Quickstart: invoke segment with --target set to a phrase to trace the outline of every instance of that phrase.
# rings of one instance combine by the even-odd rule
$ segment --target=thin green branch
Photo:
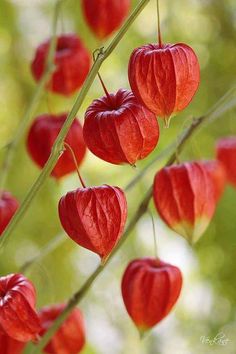
[[[53,146],[51,154],[41,173],[38,178],[33,185],[23,201],[20,207],[15,214],[2,235],[0,243],[0,250],[2,250],[4,245],[8,241],[9,237],[25,213],[32,201],[35,197],[37,193],[53,169],[60,155],[63,150],[63,141],[67,134],[69,129],[75,118],[77,113],[81,106],[97,74],[102,64],[108,57],[113,51],[119,43],[127,31],[139,14],[147,4],[151,0],[141,0],[124,24],[120,30],[114,38],[106,50],[101,49],[99,54],[91,69],[83,86],[56,140]]]
[[[21,266],[19,271],[20,273],[24,273],[28,271],[34,264],[39,262],[45,257],[53,251],[58,247],[62,245],[66,240],[67,239],[64,233],[58,235],[49,241],[36,255],[27,261]]]
[[[157,1],[157,14],[158,30],[158,42],[160,47],[162,47],[162,41],[161,32],[160,17],[160,13],[159,0],[155,0]]]
[[[122,237],[110,255],[105,264],[100,264],[85,282],[82,286],[72,297],[68,302],[67,306],[43,337],[36,347],[32,352],[32,354],[39,354],[55,333],[73,309],[85,296],[98,276],[103,270],[122,246],[127,239],[131,232],[135,227],[138,222],[148,209],[149,203],[152,197],[152,185],[147,192],[133,217],[131,219]],[[199,127],[204,126],[204,124],[213,119],[219,117],[218,112],[219,108],[223,109],[223,106],[227,106],[225,99],[220,105],[217,105],[217,109],[209,111],[207,115],[197,118],[193,119],[190,125],[184,131],[178,139],[175,145],[178,153],[181,153],[186,144],[193,135],[197,132]],[[176,159],[176,150],[170,156],[165,165],[168,166],[174,163]]]
[[[62,0],[58,0],[55,6],[54,16],[52,30],[53,35],[51,40],[48,54],[47,61],[46,69],[41,79],[38,84],[34,94],[30,103],[20,123],[15,135],[11,142],[7,145],[3,162],[2,166],[2,170],[0,176],[0,192],[4,189],[9,170],[11,166],[16,148],[23,136],[30,120],[34,113],[37,107],[42,93],[49,79],[51,74],[55,68],[54,65],[54,59],[53,61],[56,45],[56,34],[57,24],[59,16]]]
[[[157,238],[156,232],[155,223],[154,217],[152,212],[149,208],[147,211],[151,219],[152,225],[153,234],[154,246],[154,254],[155,258],[158,258],[158,253]]]

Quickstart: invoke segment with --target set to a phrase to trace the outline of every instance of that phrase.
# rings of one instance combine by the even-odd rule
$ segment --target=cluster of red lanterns
[[[108,93],[105,89],[105,96],[93,101],[85,113],[84,127],[76,119],[71,126],[65,140],[65,148],[51,174],[54,178],[59,179],[77,170],[85,156],[87,147],[98,158],[113,164],[134,164],[150,155],[157,145],[159,137],[159,125],[156,117],[164,119],[167,126],[171,117],[187,107],[195,94],[199,85],[200,71],[197,57],[192,48],[183,43],[173,44],[148,44],[134,50],[130,58],[128,74],[131,90],[121,89],[114,93]],[[195,161],[168,166],[160,170],[154,178],[153,195],[155,206],[161,218],[169,227],[192,243],[196,242],[202,235],[211,221],[217,204],[227,182],[236,186],[236,136],[219,140],[216,150],[216,159],[211,161]],[[105,185],[94,187],[84,186],[68,193],[59,200],[59,217],[63,228],[71,239],[81,246],[97,254],[104,263],[122,236],[127,218],[127,203],[124,191],[116,186]],[[125,270],[121,284],[123,300],[128,313],[140,332],[144,333],[165,318],[172,309],[179,297],[182,285],[181,271],[175,266],[154,258],[140,258],[132,261]],[[37,342],[63,310],[66,305],[60,304],[44,308],[37,312],[35,307],[36,293],[33,284],[21,274],[13,274],[0,278],[0,345],[2,354],[21,354],[28,341]],[[80,89],[89,71],[91,64],[91,55],[79,37],[74,34],[58,35],[54,61],[56,68],[45,88],[66,97]],[[86,21],[93,33],[101,40],[107,38],[122,24],[130,9],[130,0],[105,0],[101,1],[89,0],[82,0],[82,6]],[[31,158],[42,169],[50,156],[52,147],[67,117],[67,113],[54,115],[44,114],[36,117],[29,130],[27,138],[27,149]],[[59,329],[45,348],[43,352],[54,354],[75,354],[81,351],[85,343],[85,330],[83,317],[79,309],[75,309]],[[1,234],[18,207],[18,201],[7,192],[2,192],[0,200],[0,231]],[[32,72],[36,81],[40,80],[45,70],[50,40],[39,45],[32,63]]]
[[[39,339],[50,327],[53,322],[65,308],[64,304],[53,305],[48,307],[42,308],[38,313],[35,308],[36,300],[36,291],[31,281],[21,274],[12,274],[0,278],[0,344],[1,354],[21,354],[26,345],[30,340],[36,343]],[[44,352],[50,354],[76,354],[80,352],[84,346],[85,342],[85,327],[82,313],[77,307],[71,313],[44,349]]]

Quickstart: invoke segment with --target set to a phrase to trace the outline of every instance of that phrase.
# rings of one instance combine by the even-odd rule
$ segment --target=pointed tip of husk
[[[164,119],[164,126],[165,128],[169,128],[170,126],[171,116],[167,116],[169,117],[165,116]]]
[[[150,330],[150,328],[145,328],[137,327],[139,335],[139,337],[141,341],[145,339]]]
[[[101,265],[104,266],[106,262],[106,258],[104,257],[102,258],[101,259]]]
[[[140,341],[142,341],[145,337],[145,331],[138,329],[138,332]]]
[[[104,266],[109,258],[110,254],[107,255],[101,256],[100,255],[101,259],[101,266]]]
[[[131,164],[133,163],[130,163],[131,168],[136,169],[137,167],[135,163]]]

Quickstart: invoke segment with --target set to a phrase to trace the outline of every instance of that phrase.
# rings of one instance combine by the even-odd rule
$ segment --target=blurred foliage
[[[236,199],[236,190],[228,186],[218,206],[214,219],[204,236],[192,250],[181,237],[174,234],[163,225],[156,215],[156,221],[159,240],[159,251],[162,258],[180,266],[185,276],[183,293],[176,310],[141,343],[133,325],[125,312],[120,293],[120,279],[127,262],[135,257],[153,254],[152,231],[148,215],[139,223],[122,250],[99,278],[87,297],[81,304],[87,322],[88,342],[83,354],[141,354],[164,354],[235,353],[236,343],[236,225],[235,221]],[[184,42],[195,48],[201,64],[201,84],[198,93],[188,108],[172,120],[170,129],[164,129],[161,121],[161,139],[156,151],[148,158],[138,164],[136,170],[126,166],[111,166],[88,153],[81,172],[88,185],[98,185],[102,183],[117,184],[122,187],[181,132],[190,117],[203,115],[236,81],[236,5],[235,0],[167,0],[160,1],[163,39],[167,42]],[[30,72],[30,63],[36,46],[50,36],[54,1],[38,0],[0,0],[0,134],[1,160],[4,155],[4,147],[11,139],[36,87]],[[79,182],[75,174],[58,183],[51,178],[47,180],[8,243],[0,260],[0,274],[20,271],[19,267],[61,231],[57,213],[57,201],[64,192],[78,186]],[[66,235],[64,243],[39,263],[35,264],[27,273],[36,285],[38,294],[38,306],[67,300],[93,270],[98,261],[96,256],[74,244]],[[134,47],[157,40],[155,0],[152,0],[136,21],[115,51],[103,65],[101,73],[108,89],[113,92],[121,87],[128,87],[127,72],[128,59]],[[235,110],[226,114],[200,132],[189,144],[181,156],[181,160],[205,158],[214,158],[215,141],[221,136],[236,134]],[[21,201],[40,172],[27,155],[24,140],[16,152],[6,187]],[[80,0],[65,0],[58,31],[77,31],[91,51],[105,43],[98,43],[86,26],[81,13]],[[36,113],[65,111],[70,109],[75,97],[67,99],[45,92]],[[128,195],[129,215],[133,213],[160,165],[158,163]],[[231,342],[226,347],[202,345],[200,336],[213,336],[219,332],[224,332]],[[93,99],[102,95],[102,88],[96,79],[78,115],[82,119],[86,108]]]

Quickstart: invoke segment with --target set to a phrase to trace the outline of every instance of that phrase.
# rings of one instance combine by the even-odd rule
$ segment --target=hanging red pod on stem
[[[67,117],[67,112],[59,115],[45,114],[39,116],[35,119],[30,128],[27,139],[27,149],[31,157],[39,167],[43,168],[49,157],[54,143]],[[65,142],[73,149],[78,165],[82,164],[86,151],[86,146],[84,142],[82,128],[80,123],[76,118],[73,122],[65,139]],[[69,150],[65,149],[60,157],[51,174],[54,178],[58,179],[77,170]]]
[[[23,354],[23,351],[26,345],[26,343],[17,341],[0,331],[0,353],[3,354]]]
[[[141,336],[157,324],[169,314],[179,297],[182,286],[182,278],[181,271],[177,267],[162,261],[156,258],[140,258],[130,262],[123,275],[121,287],[123,300],[128,313],[140,332]]]
[[[0,236],[1,236],[6,227],[15,213],[19,206],[19,203],[17,199],[11,195],[12,194],[6,191],[2,191],[0,197]]]
[[[62,226],[71,239],[81,246],[90,250],[98,254],[101,258],[103,262],[105,261],[120,238],[124,229],[127,216],[127,204],[124,192],[119,188],[106,185],[95,187],[87,187],[79,188],[68,193],[59,200],[59,215]]]
[[[0,278],[0,326],[1,332],[18,341],[25,342],[36,339],[41,328],[38,316],[35,310],[36,294],[33,284],[21,274],[11,274]]]
[[[135,95],[145,106],[159,117],[164,119],[168,127],[170,117],[181,111],[188,106],[197,90],[200,80],[200,71],[197,57],[192,48],[182,43],[176,44],[165,44],[161,48],[159,44],[148,44],[134,50],[130,59],[128,72],[130,85]]]
[[[75,34],[64,34],[57,37],[56,52],[55,50],[54,61],[56,67],[47,86],[46,86],[48,90],[67,96],[73,94],[76,90],[80,89],[88,74],[91,64],[91,58],[90,54],[79,37]],[[40,45],[37,49],[33,60],[31,66],[32,73],[36,81],[40,80],[46,68],[46,62],[50,45],[50,40],[47,40]]]
[[[75,155],[70,145],[66,143],[64,143],[71,155],[77,170],[78,176],[82,187],[68,193],[60,199],[58,207],[60,221],[65,231],[71,239],[81,246],[90,250],[98,254],[104,263],[117,243],[123,232],[127,216],[127,202],[124,192],[119,188],[106,185],[95,187],[86,187],[84,182],[80,174]]]
[[[163,168],[157,173],[154,180],[153,195],[156,208],[161,217],[168,226],[188,240],[191,243],[197,242],[208,226],[213,216],[216,205],[216,199],[215,188],[213,180],[204,164],[200,162],[189,162]]]
[[[44,349],[44,352],[50,354],[76,354],[80,353],[83,348],[85,344],[85,326],[83,316],[81,311],[76,307],[70,314],[69,316],[59,328],[50,341]],[[46,333],[53,323],[65,308],[65,304],[58,304],[42,308],[39,312],[39,317],[41,322],[42,330],[40,333],[41,337]]]
[[[85,120],[83,128],[83,133],[84,139],[90,151],[98,157],[110,163],[117,164],[127,163],[134,165],[137,161],[145,158],[153,151],[157,144],[159,139],[159,128],[158,123],[154,114],[140,104],[131,91],[121,89],[115,94],[108,93],[103,83],[102,83],[106,93],[104,97],[94,100],[87,110],[85,116]]]
[[[216,149],[217,158],[223,165],[225,169],[226,173],[227,182],[231,184],[232,186],[236,187],[236,136],[228,136],[230,137],[225,137],[221,139],[217,142]]]
[[[171,117],[181,111],[189,105],[198,88],[200,80],[200,69],[197,56],[191,47],[183,43],[171,44],[165,44],[162,42],[160,29],[159,6],[158,4],[158,33],[159,43],[148,44],[135,49],[131,55],[129,63],[128,74],[131,88],[135,95],[140,101],[145,106],[159,117],[165,119],[165,125],[168,127]]]
[[[82,6],[85,18],[87,23],[94,34],[101,40],[106,38],[110,36],[115,30],[119,28],[128,14],[129,10],[131,6],[131,0],[96,0],[82,0]]]

